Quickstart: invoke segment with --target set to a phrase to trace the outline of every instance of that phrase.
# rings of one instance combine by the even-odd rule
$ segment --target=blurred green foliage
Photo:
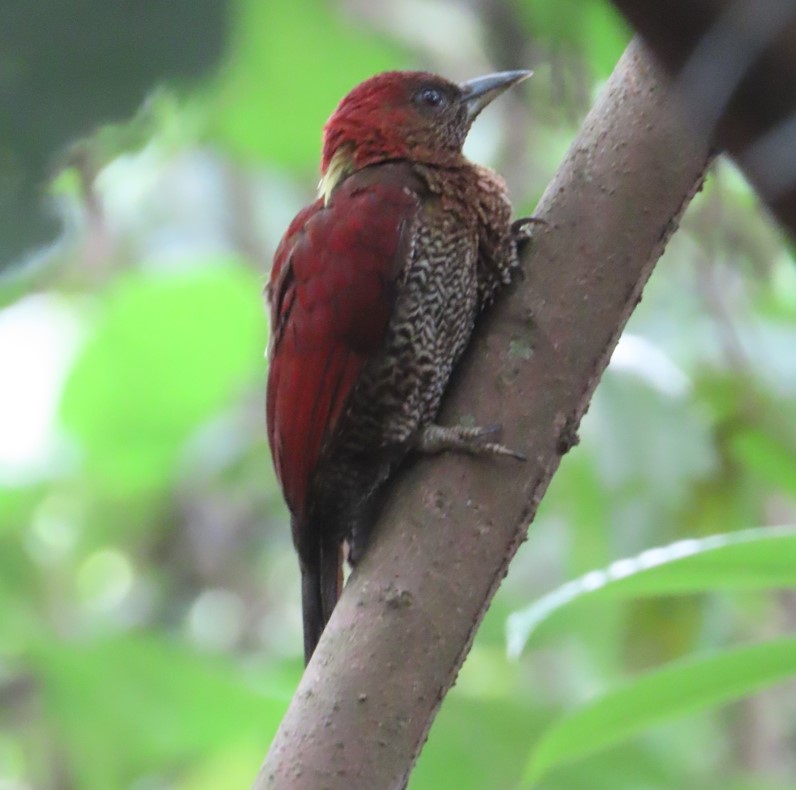
[[[252,295],[259,292],[257,275],[241,266],[197,262],[196,268],[153,278],[139,271],[118,277],[104,295],[101,314],[88,330],[90,336],[72,370],[61,400],[61,421],[83,448],[86,471],[100,489],[126,493],[170,484],[175,461],[186,440],[196,427],[230,404],[245,385],[258,375],[265,333],[263,311]]]
[[[298,578],[286,516],[266,448],[263,409],[267,328],[261,297],[272,251],[291,216],[314,193],[322,123],[347,89],[379,68],[427,68],[461,79],[497,68],[534,67],[529,87],[490,109],[474,128],[468,151],[507,174],[519,214],[530,212],[629,35],[602,0],[444,3],[291,0],[107,5],[86,3],[4,4],[0,16],[0,237],[3,261],[42,239],[39,188],[63,147],[101,122],[114,123],[75,148],[54,188],[71,230],[55,250],[0,282],[0,784],[17,788],[73,787],[88,790],[243,787],[251,782],[302,670]],[[778,233],[767,223],[737,173],[723,162],[695,201],[661,261],[582,425],[582,442],[564,461],[434,727],[411,780],[411,789],[518,787],[538,745],[565,743],[536,786],[555,789],[787,788],[795,772],[796,702],[776,689],[737,700],[781,653],[796,614],[784,549],[767,565],[764,549],[750,550],[748,570],[736,543],[723,570],[706,558],[685,568],[690,586],[601,595],[558,609],[518,659],[507,656],[508,618],[574,578],[665,543],[796,521],[796,266]],[[729,660],[738,673],[689,714],[677,702],[676,667],[711,668]],[[641,713],[587,757],[599,720],[578,737],[576,723],[605,710],[619,722],[635,705]],[[154,82],[167,83],[128,124],[122,124]],[[767,680],[795,674],[788,655]]]
[[[65,148],[93,131],[98,125],[121,120],[132,115],[156,81],[182,82],[208,74],[221,55],[227,27],[227,0],[173,0],[167,3],[127,3],[122,6],[100,0],[80,0],[66,4],[57,0],[5,0],[0,7],[0,232],[0,269],[38,245],[54,240],[58,227],[54,214],[42,201],[42,189]]]
[[[538,743],[523,777],[524,786],[531,786],[554,767],[601,750],[665,719],[743,697],[766,685],[792,677],[796,658],[796,639],[787,638],[720,653],[715,656],[679,662],[641,677],[585,705],[573,715],[563,719],[550,729]]]
[[[409,67],[410,61],[394,43],[365,35],[328,5],[311,0],[297,0],[291,3],[264,3],[257,0],[241,0],[238,33],[233,41],[227,65],[219,82],[217,94],[209,106],[208,138],[224,147],[231,156],[264,161],[277,167],[306,170],[315,168],[321,129],[337,100],[355,84],[373,73],[392,68]],[[308,63],[308,52],[315,67]]]

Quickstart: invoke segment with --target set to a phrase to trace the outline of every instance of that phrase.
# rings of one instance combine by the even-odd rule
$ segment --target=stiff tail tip
[[[311,562],[301,562],[302,586],[302,599],[305,666],[309,663],[324,629],[338,600],[342,586],[342,566],[343,560],[342,545],[319,547],[318,556]]]

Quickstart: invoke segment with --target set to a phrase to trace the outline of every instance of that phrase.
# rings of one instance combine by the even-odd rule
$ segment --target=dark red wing
[[[320,200],[303,210],[294,220],[277,249],[268,294],[271,310],[271,338],[267,404],[268,434],[278,478],[291,511],[301,517],[306,506],[310,479],[326,439],[330,436],[368,357],[381,347],[394,304],[397,278],[410,256],[411,227],[418,208],[418,196],[406,186],[411,181],[403,169],[394,165],[383,168],[383,180],[371,173],[351,176],[337,189],[327,207]]]

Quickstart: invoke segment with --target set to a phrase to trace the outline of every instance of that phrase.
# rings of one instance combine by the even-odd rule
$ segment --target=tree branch
[[[714,134],[716,145],[730,153],[753,186],[791,236],[796,239],[796,72],[796,0],[614,0],[614,4],[641,35],[654,54],[676,79],[681,89],[690,121],[700,127],[700,132]]]
[[[689,201],[702,182],[708,159],[707,141],[697,141],[679,120],[655,71],[639,45],[632,43],[541,201],[537,214],[548,223],[538,232],[525,263],[526,274],[483,322],[447,399],[442,423],[473,419],[478,424],[503,423],[506,443],[528,455],[528,463],[447,455],[417,462],[396,482],[368,554],[352,576],[300,684],[255,783],[255,788],[398,788],[404,786],[440,703],[453,683],[487,607],[505,573],[563,452],[574,442],[575,431],[603,369],[653,267]]]

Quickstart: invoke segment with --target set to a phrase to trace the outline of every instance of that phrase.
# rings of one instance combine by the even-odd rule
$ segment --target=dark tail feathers
[[[303,558],[301,562],[305,665],[309,662],[325,626],[329,619],[339,597],[342,585],[342,566],[343,558],[341,545],[326,545],[321,541],[318,546],[317,553],[312,558]]]

